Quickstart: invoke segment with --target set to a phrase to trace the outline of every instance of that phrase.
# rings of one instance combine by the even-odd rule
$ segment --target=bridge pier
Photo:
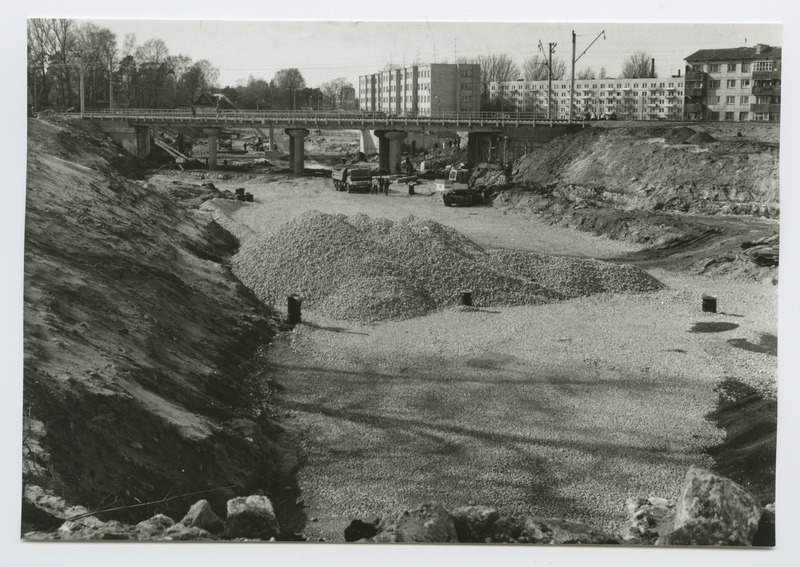
[[[309,130],[300,128],[302,129],[286,129],[285,131],[290,137],[290,163],[293,174],[298,175],[302,175],[304,172],[304,138],[309,134]]]
[[[203,133],[208,137],[208,170],[216,170],[217,166],[218,137],[221,132],[221,128],[204,128]]]
[[[378,141],[378,160],[380,172],[386,174],[389,170],[389,141],[386,137],[384,131],[380,130],[375,130],[374,133]]]
[[[268,132],[269,132],[268,141],[269,145],[268,146],[268,150],[270,151],[275,150],[277,149],[275,144],[274,129],[274,125],[270,124]]]
[[[402,159],[402,155],[403,141],[406,136],[406,132],[402,131],[391,131],[385,133],[385,136],[388,140],[388,146],[389,171],[390,175],[399,174],[400,172],[400,163]]]

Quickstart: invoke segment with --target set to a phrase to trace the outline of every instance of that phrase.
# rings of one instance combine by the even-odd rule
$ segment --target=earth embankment
[[[28,147],[24,319],[24,483],[40,485],[90,509],[120,508],[113,516],[130,520],[183,510],[201,494],[222,510],[227,497],[258,488],[266,489],[293,468],[287,452],[280,448],[279,427],[258,414],[257,398],[247,381],[245,363],[259,345],[277,331],[277,325],[256,297],[231,274],[226,262],[239,243],[213,222],[183,208],[120,173],[132,171],[134,163],[126,153],[87,123],[29,120]],[[173,497],[194,492],[195,497]]]

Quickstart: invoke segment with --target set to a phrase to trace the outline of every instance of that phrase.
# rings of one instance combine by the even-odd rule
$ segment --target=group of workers
[[[391,182],[389,178],[381,176],[373,178],[371,182],[371,187],[370,194],[376,194],[383,193],[388,197],[389,190],[389,186]]]

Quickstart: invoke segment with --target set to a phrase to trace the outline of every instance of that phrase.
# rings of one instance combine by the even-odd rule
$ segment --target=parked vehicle
[[[366,167],[349,167],[345,166],[340,169],[333,169],[332,176],[334,186],[337,191],[346,191],[349,193],[356,191],[369,191],[371,186],[372,176],[371,170]]]

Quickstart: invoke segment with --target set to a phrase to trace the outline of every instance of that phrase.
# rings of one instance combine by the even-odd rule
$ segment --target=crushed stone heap
[[[591,260],[566,259],[519,252],[488,252],[455,230],[433,221],[407,217],[398,221],[371,218],[365,215],[344,216],[309,211],[262,237],[248,239],[232,262],[235,273],[266,303],[279,302],[288,294],[299,293],[303,298],[304,306],[334,319],[363,322],[411,318],[460,303],[460,291],[472,290],[474,307],[533,305],[599,292],[648,291],[660,289],[663,285],[640,269]]]

